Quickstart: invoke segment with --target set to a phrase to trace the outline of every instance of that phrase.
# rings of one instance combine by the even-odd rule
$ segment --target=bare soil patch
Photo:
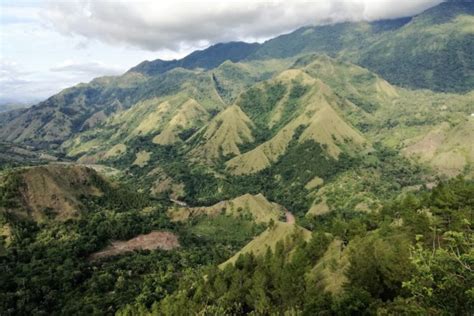
[[[158,249],[167,250],[171,250],[179,247],[179,242],[177,236],[170,232],[157,231],[147,234],[143,235],[139,235],[127,241],[113,241],[111,245],[100,251],[93,253],[90,257],[90,259],[95,260],[106,257],[109,257],[136,250],[154,250]]]
[[[286,222],[289,224],[295,224],[295,218],[293,214],[291,212],[287,211],[285,213],[286,218]]]

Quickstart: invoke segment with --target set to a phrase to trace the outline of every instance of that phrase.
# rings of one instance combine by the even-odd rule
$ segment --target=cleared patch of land
[[[93,253],[90,257],[90,259],[95,260],[102,258],[109,257],[136,250],[154,250],[158,249],[165,250],[171,250],[180,246],[177,236],[170,232],[155,231],[148,234],[137,236],[127,241],[113,241],[111,245],[100,251]]]

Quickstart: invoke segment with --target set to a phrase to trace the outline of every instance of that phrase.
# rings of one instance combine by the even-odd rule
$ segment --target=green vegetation
[[[382,213],[370,216],[360,215],[350,220],[339,218],[315,231],[310,241],[306,242],[298,235],[278,244],[274,251],[268,249],[267,254],[255,257],[251,254],[242,255],[233,265],[226,265],[223,269],[209,268],[202,272],[206,277],[190,272],[181,279],[177,291],[150,306],[140,304],[130,305],[120,311],[121,315],[148,313],[170,315],[195,313],[242,314],[256,313],[263,314],[281,313],[324,314],[425,314],[468,315],[473,308],[472,289],[473,280],[472,270],[473,248],[472,229],[468,220],[472,216],[474,183],[459,179],[441,184],[431,192],[426,191],[386,204]],[[346,281],[339,294],[324,291],[326,284],[310,277],[313,266],[325,257],[332,238],[346,232],[351,227],[352,234],[346,234],[341,250],[348,259],[348,266],[341,271],[345,275]],[[430,216],[421,210],[442,208],[443,212],[435,212]],[[358,229],[353,229],[355,222],[359,222]],[[460,221],[452,221],[453,216]]]
[[[344,58],[369,69],[380,75],[391,83],[409,88],[424,88],[436,91],[465,92],[472,90],[474,86],[472,50],[473,50],[472,31],[474,7],[471,3],[460,1],[449,1],[432,8],[412,18],[371,22],[343,23],[314,27],[303,27],[289,34],[279,36],[263,44],[252,56],[256,58],[285,58],[310,53],[327,54],[331,56]]]
[[[143,304],[149,306],[175,290],[181,275],[190,268],[195,269],[224,261],[256,234],[262,231],[262,227],[245,218],[219,216],[213,219],[202,218],[183,224],[170,223],[163,206],[136,193],[134,189],[122,185],[110,187],[99,177],[93,181],[106,194],[93,198],[87,197],[82,201],[88,210],[79,218],[60,222],[52,220],[39,223],[18,217],[13,213],[2,212],[1,226],[10,225],[12,238],[10,244],[5,248],[2,240],[2,252],[0,256],[2,271],[0,280],[2,297],[0,309],[4,315],[30,314],[98,314],[111,313],[127,304]],[[104,247],[112,240],[125,240],[155,230],[165,230],[174,232],[179,235],[180,248],[172,251],[155,251],[143,250],[97,261],[89,258],[92,253]],[[18,186],[12,182],[13,177],[9,177],[1,196],[1,206],[8,206],[14,196]]]
[[[101,78],[65,90],[30,109],[0,114],[0,315],[8,315],[394,315],[470,315],[474,309],[473,277],[474,149],[472,43],[474,6],[470,3],[449,0],[415,17],[386,21],[350,23],[303,28],[260,44],[230,43],[216,45],[178,60],[144,62],[122,76]]]

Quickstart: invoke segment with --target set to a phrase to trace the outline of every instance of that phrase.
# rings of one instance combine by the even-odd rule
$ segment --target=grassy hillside
[[[303,240],[308,241],[311,237],[311,232],[294,224],[279,222],[274,222],[276,223],[254,239],[228,260],[220,265],[221,269],[227,265],[235,263],[241,255],[247,254],[251,253],[256,256],[263,256],[270,248],[273,252],[279,242],[284,242],[291,243],[292,239],[297,239],[299,235]]]
[[[215,216],[222,214],[244,218],[249,218],[257,223],[267,223],[271,221],[278,221],[284,214],[284,208],[280,205],[270,202],[261,194],[256,195],[246,194],[230,200],[222,201],[214,205],[207,207],[181,207],[175,206],[169,209],[167,213],[171,220],[176,221],[184,221],[190,218],[204,215],[211,216]]]
[[[254,142],[253,130],[254,124],[244,112],[238,106],[234,105],[229,107],[214,117],[210,123],[204,127],[190,138],[187,143],[194,147],[189,153],[189,157],[192,159],[200,158],[209,161],[214,161],[223,157],[236,155],[240,154],[239,146],[244,144]]]
[[[292,66],[269,79],[246,88],[235,100],[235,105],[227,106],[214,116],[213,110],[202,105],[185,93],[179,93],[166,99],[149,99],[111,117],[103,126],[81,134],[64,145],[72,157],[78,157],[85,162],[101,161],[127,171],[139,180],[144,189],[160,196],[168,194],[185,198],[188,202],[209,205],[250,192],[256,194],[261,192],[300,215],[311,209],[315,214],[345,207],[358,210],[376,210],[380,204],[380,195],[386,199],[402,188],[429,183],[428,170],[414,167],[411,163],[399,157],[399,152],[415,160],[417,155],[406,148],[415,143],[438,124],[447,124],[456,130],[465,130],[466,120],[469,116],[471,95],[443,94],[426,91],[412,91],[392,86],[380,77],[361,67],[329,57],[312,54],[298,58],[289,65],[286,60],[276,64]],[[449,153],[460,152],[463,158],[452,162],[460,161],[445,174],[451,176],[470,168],[470,142],[449,141]],[[338,194],[329,197],[342,180],[337,176],[349,170],[356,172],[347,174],[351,188],[358,188],[359,194],[343,196]],[[159,144],[155,141],[164,135],[172,142]],[[236,68],[245,70],[250,65],[240,63]],[[195,126],[187,129],[174,127],[188,124]],[[321,193],[312,197],[309,193],[320,189]],[[315,178],[323,184],[309,185]],[[453,140],[463,134],[449,134]],[[422,164],[436,166],[425,159]],[[444,173],[440,168],[432,171]],[[227,63],[224,68],[232,66]]]
[[[0,140],[26,143],[37,146],[56,148],[64,141],[78,133],[100,125],[108,116],[146,100],[174,95],[186,89],[189,93],[188,97],[193,98],[207,109],[212,108],[205,98],[212,94],[217,94],[225,104],[233,103],[238,94],[250,85],[268,78],[282,70],[284,65],[302,55],[311,53],[326,54],[356,63],[380,75],[390,83],[412,89],[424,88],[439,91],[464,93],[470,91],[474,84],[472,64],[473,20],[474,5],[470,2],[449,1],[430,9],[413,18],[373,22],[345,23],[315,27],[306,27],[268,41],[261,45],[241,43],[218,44],[202,51],[195,52],[180,60],[144,62],[122,76],[101,78],[67,89],[32,108],[0,115],[0,122],[8,122],[0,130]],[[214,108],[222,109],[217,103]],[[374,104],[362,104],[369,107]]]
[[[86,210],[82,200],[87,197],[98,197],[104,194],[102,186],[108,186],[107,182],[96,173],[93,169],[82,166],[73,166],[53,164],[50,165],[26,168],[8,172],[4,175],[1,188],[2,206],[6,212],[11,212],[20,216],[30,217],[36,221],[43,221],[49,218],[55,219],[63,221],[79,216],[81,212]]]

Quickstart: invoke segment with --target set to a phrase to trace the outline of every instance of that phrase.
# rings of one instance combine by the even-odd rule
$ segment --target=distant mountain
[[[220,43],[203,50],[196,51],[179,60],[166,61],[158,59],[153,61],[145,61],[129,70],[132,72],[137,72],[153,76],[159,74],[163,73],[177,67],[188,69],[202,68],[207,69],[215,68],[227,60],[234,62],[240,61],[246,58],[257,50],[259,46],[259,43],[232,42],[227,43]]]
[[[22,109],[28,107],[29,105],[21,103],[13,103],[7,102],[9,103],[0,103],[0,113],[15,110]]]
[[[474,58],[472,52],[474,48],[474,2],[452,1],[438,5],[412,18],[371,22],[343,23],[332,25],[301,28],[292,33],[280,36],[266,42],[249,58],[283,58],[311,52],[323,53],[342,58],[363,66],[379,74],[391,83],[409,88],[423,88],[439,91],[466,92],[474,88]]]
[[[102,124],[111,114],[125,110],[140,102],[154,98],[165,98],[187,91],[188,97],[192,98],[212,112],[218,111],[233,103],[239,94],[252,84],[268,78],[287,67],[298,58],[309,53],[322,53],[361,65],[380,75],[390,83],[413,89],[425,88],[437,91],[467,92],[474,88],[474,63],[472,51],[474,51],[474,2],[447,2],[430,9],[415,17],[373,22],[345,23],[314,27],[306,27],[268,41],[261,45],[236,42],[215,45],[201,51],[197,51],[180,60],[166,61],[158,60],[141,63],[122,76],[97,78],[89,83],[69,88],[29,109],[7,115],[0,115],[0,139],[48,148],[57,148],[67,139]]]

